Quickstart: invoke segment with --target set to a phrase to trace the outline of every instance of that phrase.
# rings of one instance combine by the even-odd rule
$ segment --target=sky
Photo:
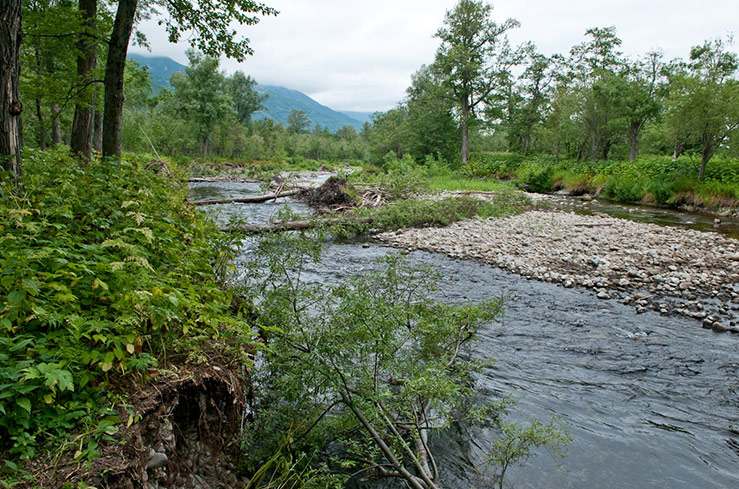
[[[223,58],[220,67],[228,73],[240,70],[265,85],[277,85],[300,91],[335,110],[373,112],[389,110],[404,98],[412,74],[424,64],[431,64],[440,41],[433,36],[443,22],[446,12],[454,7],[456,0],[261,0],[281,13],[275,17],[265,17],[257,26],[237,27],[238,32],[249,39],[255,54],[241,63]],[[568,52],[573,45],[583,42],[586,28],[613,26],[623,42],[621,49],[627,56],[635,58],[657,48],[664,52],[666,59],[687,58],[690,48],[706,40],[725,36],[739,30],[739,0],[495,0],[492,18],[499,23],[508,18],[516,18],[522,27],[509,32],[513,45],[532,40],[544,55]],[[188,43],[169,44],[163,29],[152,20],[138,26],[147,36],[152,47],[149,54],[170,57],[183,64],[187,64],[185,53]],[[130,52],[148,53],[144,48],[131,46]]]

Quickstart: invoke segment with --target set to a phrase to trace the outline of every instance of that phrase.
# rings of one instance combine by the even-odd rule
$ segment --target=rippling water
[[[573,439],[565,459],[555,459],[543,450],[523,467],[511,469],[505,478],[515,488],[739,488],[739,335],[716,335],[692,319],[662,316],[652,312],[637,315],[630,306],[598,299],[589,291],[534,281],[476,262],[455,260],[443,255],[418,251],[408,255],[411,263],[431,265],[442,274],[442,293],[449,301],[476,300],[493,296],[504,296],[505,318],[482,329],[474,354],[497,359],[495,366],[477,377],[483,401],[512,392],[520,399],[516,411],[546,421],[553,415],[566,421]],[[458,426],[436,441],[445,471],[445,487],[468,489],[474,481],[468,464],[478,462],[490,432]],[[383,246],[333,243],[329,244],[322,263],[307,271],[309,279],[330,283],[374,265],[374,258],[394,251]],[[274,213],[277,204],[233,206],[207,210],[224,217],[245,213],[249,222],[257,222]],[[198,199],[207,191],[220,198],[240,192],[258,193],[257,185],[250,191],[241,184],[200,184]]]

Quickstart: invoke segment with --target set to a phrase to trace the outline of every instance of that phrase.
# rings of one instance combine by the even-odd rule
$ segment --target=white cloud
[[[232,60],[222,60],[222,67],[229,72],[241,70],[263,84],[279,85],[298,90],[335,109],[369,111],[389,109],[402,99],[414,72],[422,65],[432,62],[438,42],[433,36],[442,23],[446,11],[454,6],[456,0],[263,0],[281,12],[279,16],[266,18],[258,25],[239,29],[251,42],[256,54],[240,64]],[[533,40],[544,54],[565,53],[575,44],[580,43],[587,28],[615,25],[625,54],[634,57],[660,47],[668,59],[687,56],[691,46],[702,43],[706,39],[724,36],[736,27],[739,16],[739,0],[619,0],[494,0],[494,20],[501,21],[509,17],[517,18],[523,26],[510,34],[514,43]],[[152,41],[152,54],[169,56],[183,64],[187,61],[184,55],[187,44],[171,45],[154,21],[140,27]]]

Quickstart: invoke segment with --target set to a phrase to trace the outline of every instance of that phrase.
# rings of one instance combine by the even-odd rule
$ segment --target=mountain
[[[374,115],[378,112],[369,112],[347,111],[341,111],[341,113],[346,115],[353,119],[357,120],[362,123],[368,122],[371,123]]]
[[[359,112],[353,112],[341,113],[321,104],[301,92],[278,86],[264,85],[257,85],[256,90],[269,96],[264,103],[265,109],[254,114],[253,118],[257,120],[270,118],[287,126],[288,115],[294,110],[303,110],[311,121],[311,130],[316,124],[328,128],[330,132],[335,132],[345,126],[351,126],[358,130],[362,127],[364,122],[369,120],[371,113]],[[169,78],[173,72],[184,71],[185,66],[167,57],[155,56],[150,56],[142,54],[129,54],[128,58],[136,61],[139,65],[147,67],[151,76],[153,93],[157,94],[163,88],[171,89]]]
[[[269,96],[263,103],[265,110],[259,111],[254,114],[253,119],[271,118],[286,125],[289,114],[294,110],[304,111],[310,120],[312,126],[319,125],[323,127],[327,127],[329,131],[335,132],[345,126],[351,126],[359,130],[364,122],[322,105],[301,92],[283,87],[267,85],[257,85],[256,90]]]
[[[151,56],[134,53],[129,53],[127,57],[137,62],[141,66],[147,66],[151,77],[152,88],[154,95],[158,94],[162,88],[172,89],[169,83],[169,76],[175,72],[184,71],[186,66],[179,63],[168,57],[156,56]]]

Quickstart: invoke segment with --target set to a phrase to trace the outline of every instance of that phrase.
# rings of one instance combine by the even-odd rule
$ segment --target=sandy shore
[[[557,211],[532,211],[505,219],[475,219],[462,221],[445,228],[409,229],[377,235],[377,239],[388,245],[411,250],[418,249],[445,253],[454,258],[479,260],[530,278],[560,284],[565,287],[587,287],[601,299],[617,299],[634,305],[638,313],[652,309],[664,314],[678,314],[696,318],[706,328],[739,333],[739,241],[713,233],[666,227],[603,216],[586,216]]]

